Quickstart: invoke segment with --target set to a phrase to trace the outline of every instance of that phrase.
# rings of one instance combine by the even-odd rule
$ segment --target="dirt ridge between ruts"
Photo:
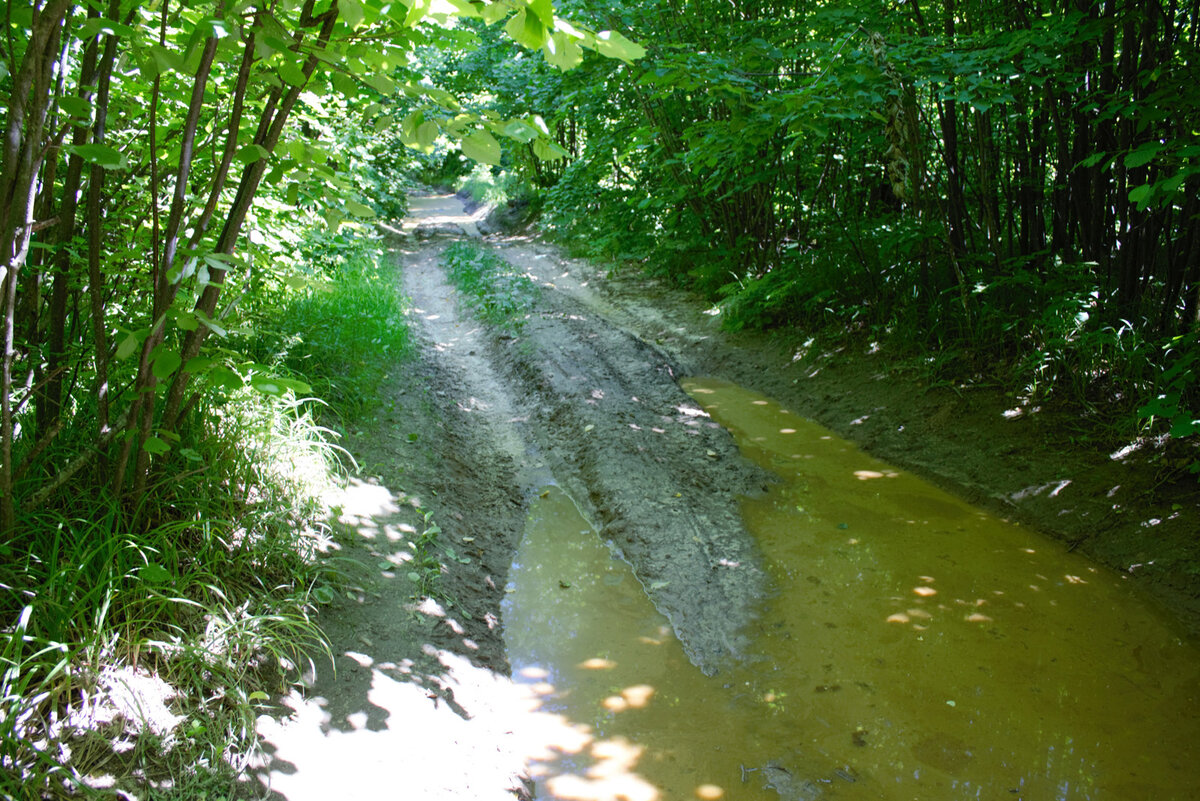
[[[527,236],[492,239],[508,259],[535,274],[554,281],[587,306],[601,310],[624,329],[652,344],[687,375],[704,375],[728,380],[767,395],[885,460],[909,470],[1003,518],[1032,527],[1118,572],[1177,623],[1183,636],[1200,635],[1200,483],[1167,460],[1152,440],[1122,441],[1109,435],[1095,417],[1051,403],[1032,403],[1008,395],[985,383],[931,383],[911,353],[900,357],[865,336],[824,348],[803,330],[727,332],[720,327],[720,316],[698,299],[659,280],[634,272],[609,273],[601,264],[563,257],[557,247]]]
[[[765,590],[764,572],[738,512],[738,496],[759,492],[770,477],[741,456],[729,433],[710,420],[676,383],[677,370],[661,352],[545,280],[535,309],[515,333],[487,328],[473,321],[466,310],[448,308],[452,294],[435,262],[441,247],[432,241],[404,259],[403,280],[433,360],[444,368],[441,373],[460,376],[457,407],[470,413],[460,419],[491,435],[516,464],[517,483],[525,494],[551,482],[560,484],[633,568],[649,597],[670,622],[691,660],[707,673],[715,673],[727,659],[745,657],[747,627]]]
[[[731,436],[707,416],[677,384],[678,369],[656,349],[547,284],[538,305],[515,338],[496,339],[495,358],[517,392],[525,394],[530,411],[527,435],[546,460],[554,477],[578,503],[604,538],[612,541],[630,564],[652,601],[668,619],[693,663],[709,674],[716,672],[726,659],[746,657],[744,631],[765,591],[765,573],[739,515],[738,496],[760,492],[770,477],[742,458]]]

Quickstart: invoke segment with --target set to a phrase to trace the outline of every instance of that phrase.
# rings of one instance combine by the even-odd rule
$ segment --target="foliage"
[[[487,322],[517,331],[521,329],[538,296],[538,287],[529,277],[516,271],[508,262],[493,252],[473,243],[464,241],[453,243],[447,247],[443,259],[447,274],[478,315]]]
[[[525,100],[542,116],[567,157],[543,178],[546,228],[578,253],[641,264],[717,299],[729,327],[789,325],[886,332],[898,352],[937,348],[962,354],[969,375],[982,366],[1029,392],[1057,394],[1093,406],[1115,400],[1124,412],[1146,398],[1176,337],[1189,335],[1200,318],[1200,154],[1192,123],[1200,111],[1195,69],[1200,53],[1200,22],[1193,7],[1152,10],[1111,2],[989,5],[953,3],[821,3],[563,0],[571,18],[623,27],[650,47],[632,67],[585,55],[579,69],[562,75],[535,64],[517,77],[502,56],[507,45],[487,38],[458,80],[473,78],[503,107]]]
[[[1200,435],[1200,413],[1195,410],[1200,407],[1200,338],[1194,333],[1173,339],[1168,346],[1165,362],[1166,366],[1157,377],[1156,393],[1153,399],[1139,409],[1139,417],[1152,426],[1158,418],[1165,421],[1171,437],[1180,438]],[[1194,472],[1200,472],[1200,462],[1192,461],[1190,469]]]

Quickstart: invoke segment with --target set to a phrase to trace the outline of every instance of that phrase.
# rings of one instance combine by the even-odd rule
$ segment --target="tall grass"
[[[30,513],[0,544],[0,798],[29,799],[75,795],[100,785],[148,787],[154,797],[228,796],[255,747],[254,718],[305,662],[327,647],[311,613],[343,581],[338,562],[324,554],[330,541],[323,495],[343,467],[330,431],[313,418],[316,409],[339,420],[353,419],[373,407],[384,376],[409,350],[402,301],[374,243],[346,249],[314,272],[314,281],[260,318],[258,339],[241,344],[274,370],[307,378],[324,404],[259,393],[252,386],[200,399],[183,434],[190,447],[173,449],[157,474],[165,477],[139,509],[126,508],[106,493],[102,474],[53,507]]]
[[[387,375],[407,354],[410,344],[404,318],[405,306],[394,271],[377,248],[366,244],[351,250],[343,259],[327,268],[270,315],[268,327],[276,332],[273,342],[274,357],[292,371],[302,374],[313,387],[314,394],[326,401],[334,415],[344,421],[364,416],[377,406],[379,389]]]
[[[174,477],[155,488],[150,526],[134,526],[141,516],[88,487],[57,507],[28,515],[0,546],[0,675],[0,797],[23,799],[64,796],[97,784],[183,786],[200,781],[232,784],[253,745],[255,708],[281,688],[288,674],[325,646],[311,615],[315,595],[338,580],[334,565],[318,557],[328,538],[319,520],[323,510],[320,494],[339,467],[322,431],[299,402],[243,391],[217,408],[200,409],[196,424],[207,429],[189,456],[175,455]]]

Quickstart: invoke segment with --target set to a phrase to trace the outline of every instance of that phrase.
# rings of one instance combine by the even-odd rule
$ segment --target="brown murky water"
[[[546,708],[574,721],[577,737],[561,744],[561,758],[534,766],[540,799],[656,801],[670,799],[1193,799],[1200,784],[1200,648],[1184,641],[1114,575],[1064,551],[1061,545],[980,512],[935,487],[881,462],[761,396],[722,382],[696,379],[685,386],[714,418],[733,432],[746,455],[782,477],[767,495],[744,502],[743,513],[780,591],[766,605],[754,633],[756,658],[745,666],[709,679],[693,668],[625,563],[615,557],[562,492],[553,487],[536,503],[514,570],[504,619],[516,678],[536,686]]]

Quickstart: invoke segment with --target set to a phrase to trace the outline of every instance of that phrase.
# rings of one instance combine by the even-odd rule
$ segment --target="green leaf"
[[[325,208],[322,214],[325,219],[328,229],[332,232],[337,232],[345,218],[344,214],[340,209],[330,206]]]
[[[1145,210],[1152,195],[1152,187],[1148,184],[1144,184],[1136,187],[1130,191],[1128,196],[1130,201],[1137,204],[1140,210]]]
[[[59,99],[59,107],[70,116],[76,118],[86,119],[90,117],[92,110],[92,105],[89,101],[74,95],[66,95]]]
[[[405,18],[404,23],[405,27],[411,27],[421,20],[429,11],[430,0],[410,0],[411,4],[410,8]]]
[[[1183,168],[1175,175],[1161,182],[1160,186],[1162,191],[1166,194],[1171,194],[1178,190],[1189,176],[1191,172]]]
[[[1158,143],[1148,143],[1142,145],[1136,150],[1128,154],[1125,158],[1124,163],[1127,168],[1134,168],[1142,166],[1152,161],[1156,154],[1161,150],[1162,146]]]
[[[68,146],[68,151],[78,156],[86,162],[100,166],[104,169],[115,170],[125,169],[127,165],[126,158],[115,149],[104,144],[84,144]]]
[[[152,78],[162,73],[182,71],[184,67],[184,59],[182,54],[159,45],[156,45],[150,48],[152,67],[151,72],[154,74],[146,76]]]
[[[242,378],[235,371],[223,366],[218,366],[212,370],[207,374],[207,378],[212,385],[219,388],[230,390],[240,389],[243,385]]]
[[[177,371],[182,364],[182,357],[177,353],[173,351],[164,351],[157,354],[152,364],[152,373],[160,380],[164,380],[168,378]]]
[[[547,62],[559,69],[564,71],[572,69],[582,61],[582,50],[576,40],[564,32],[557,31],[552,34],[543,47],[543,52]]]
[[[135,333],[130,333],[119,344],[115,355],[118,360],[122,360],[130,357],[137,349],[139,345],[139,336]]]
[[[547,28],[553,28],[554,24],[554,18],[551,0],[527,0],[528,8],[536,14],[542,24]]]
[[[509,20],[504,29],[514,41],[527,48],[533,50],[540,49],[548,39],[548,31],[535,14],[527,13],[527,9],[522,9]]]
[[[251,381],[252,388],[262,393],[274,396],[282,395],[285,390],[283,386],[277,382],[271,379],[255,377]]]
[[[253,389],[264,394],[275,396],[280,396],[289,391],[299,394],[306,394],[311,392],[311,386],[303,382],[276,376],[259,375],[252,378],[249,384]]]
[[[455,8],[458,16],[466,18],[478,18],[482,16],[479,8],[468,0],[447,0],[448,3]]]
[[[491,25],[503,18],[508,14],[510,7],[504,3],[492,2],[479,8],[479,13],[481,17],[487,25]]]
[[[130,26],[105,18],[97,17],[85,20],[80,26],[78,35],[80,39],[86,40],[100,34],[128,37],[132,37],[135,32]]]
[[[338,10],[343,20],[351,30],[355,29],[362,23],[364,16],[364,10],[362,4],[359,0],[338,0]]]
[[[596,43],[595,48],[598,53],[607,57],[618,58],[626,63],[630,63],[645,56],[645,49],[616,31],[602,31],[596,35]]]
[[[501,148],[496,139],[488,131],[477,131],[464,138],[461,143],[462,154],[475,161],[495,166],[500,166]]]
[[[241,148],[236,155],[236,159],[243,164],[248,164],[262,159],[270,158],[270,153],[264,146],[257,144],[248,144]]]
[[[140,568],[138,572],[138,577],[143,581],[153,584],[160,584],[168,582],[174,578],[173,574],[161,565],[157,563],[151,562]]]
[[[220,337],[227,336],[228,332],[225,328],[218,323],[203,312],[199,310],[195,310],[195,314],[198,319],[212,331],[212,333]]]
[[[506,124],[503,130],[504,135],[521,143],[527,144],[537,138],[538,132],[533,126],[521,120],[512,120]]]
[[[1180,438],[1190,436],[1194,434],[1200,433],[1200,419],[1192,419],[1190,415],[1185,413],[1185,414],[1173,420],[1171,428],[1169,433],[1172,438]]]
[[[170,451],[170,445],[164,440],[156,436],[152,436],[147,439],[143,445],[143,450],[153,455],[162,455]]]
[[[415,132],[415,139],[420,149],[426,152],[431,152],[435,141],[440,132],[440,129],[436,122],[431,120],[426,120],[419,125]]]
[[[533,151],[535,156],[539,159],[545,161],[553,161],[567,156],[567,151],[555,142],[545,138],[539,138],[533,142]]]
[[[190,331],[196,330],[199,326],[199,322],[194,314],[190,312],[182,312],[177,314],[175,320],[176,324],[181,330]]]
[[[303,70],[300,63],[287,58],[282,58],[276,66],[276,70],[283,81],[293,86],[302,86],[306,83],[308,79]]]
[[[202,259],[209,268],[218,271],[227,272],[231,265],[231,259],[229,255],[221,253],[214,253],[205,254]]]
[[[375,212],[371,207],[352,199],[347,199],[345,202],[346,209],[353,216],[365,218],[371,218],[376,216]]]
[[[381,94],[386,96],[394,94],[397,88],[396,83],[386,76],[381,74],[372,74],[362,77],[363,82]]]

